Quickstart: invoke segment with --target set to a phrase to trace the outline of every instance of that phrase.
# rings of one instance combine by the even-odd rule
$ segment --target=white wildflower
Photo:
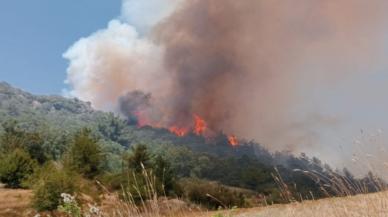
[[[92,214],[96,215],[100,215],[100,209],[97,207],[92,205],[88,205],[90,206],[89,212]]]
[[[75,197],[71,195],[66,193],[62,193],[61,196],[63,198],[63,202],[66,203],[71,203],[75,201]]]

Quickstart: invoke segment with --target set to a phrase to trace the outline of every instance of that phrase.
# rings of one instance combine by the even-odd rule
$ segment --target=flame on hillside
[[[194,130],[193,130],[196,135],[202,135],[205,131],[207,129],[207,125],[204,119],[203,119],[198,115],[194,115]]]
[[[191,132],[199,136],[204,135],[207,130],[208,130],[206,121],[200,116],[194,113],[193,118],[192,126],[181,127],[176,125],[173,125],[168,128],[170,132],[171,132],[180,137],[186,136],[189,132]]]
[[[189,130],[185,128],[182,128],[174,126],[172,127],[170,127],[169,130],[170,132],[175,134],[176,135],[180,137],[182,137],[188,134]]]
[[[192,123],[186,126],[179,125],[177,124],[173,124],[168,127],[166,127],[169,131],[179,137],[183,137],[191,133],[196,135],[199,136],[203,136],[206,138],[212,137],[213,134],[214,136],[214,131],[209,128],[207,123],[204,118],[197,114],[192,115]],[[161,128],[163,124],[158,123],[154,123],[148,118],[147,117],[146,113],[139,111],[134,112],[134,114],[136,118],[137,124],[135,124],[139,127],[149,126]],[[238,146],[239,142],[236,136],[232,135],[228,135],[230,136],[227,136],[228,141],[231,146]]]
[[[228,140],[230,145],[234,146],[238,146],[239,144],[239,142],[236,136],[232,135],[230,135],[229,137],[228,135]]]

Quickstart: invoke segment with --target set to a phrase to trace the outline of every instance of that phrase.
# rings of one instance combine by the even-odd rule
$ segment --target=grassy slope
[[[306,201],[302,203],[298,203],[285,205],[277,205],[248,209],[243,209],[231,211],[217,212],[181,212],[170,216],[185,217],[212,217],[221,214],[226,217],[309,217],[313,216],[320,217],[359,217],[368,216],[372,217],[377,216],[388,216],[388,192],[381,192],[379,193],[374,193],[349,197],[324,199],[315,201]],[[0,189],[0,217],[24,216],[28,216],[28,209],[31,192],[27,190]]]
[[[368,217],[388,216],[388,192],[378,192],[380,193],[375,193],[339,198],[331,198],[313,201],[306,201],[302,203],[298,203],[285,205],[277,205],[265,207],[242,210],[238,210],[231,212],[226,212],[224,216],[228,216],[228,214],[232,213],[232,217],[305,217],[360,217],[370,216]]]

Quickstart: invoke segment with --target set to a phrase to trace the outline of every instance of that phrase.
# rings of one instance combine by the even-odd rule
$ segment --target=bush
[[[34,187],[33,205],[36,210],[41,211],[48,211],[55,210],[60,205],[61,195],[62,193],[73,194],[76,190],[77,176],[73,173],[62,170],[52,163],[46,165],[38,172]]]
[[[182,191],[176,183],[176,177],[174,172],[171,168],[171,164],[160,155],[154,156],[150,155],[145,145],[139,145],[135,146],[132,146],[131,152],[122,157],[127,162],[121,173],[113,174],[106,174],[101,177],[101,181],[112,190],[124,190],[123,195],[122,196],[126,199],[131,200],[136,203],[153,198],[158,195],[171,196],[178,196],[182,195]]]
[[[3,155],[0,160],[0,181],[6,185],[6,187],[17,188],[21,187],[23,182],[32,174],[36,165],[36,161],[32,160],[28,153],[21,149],[16,149],[11,152]]]
[[[242,192],[238,192],[220,184],[215,182],[210,182],[197,179],[185,179],[180,181],[180,185],[182,186],[186,199],[192,202],[203,205],[211,209],[217,209],[221,207],[226,208],[231,208],[236,206],[239,207],[245,207],[245,198]]]
[[[75,197],[71,195],[64,193],[62,193],[61,196],[63,200],[63,205],[59,206],[58,209],[60,211],[65,213],[69,216],[74,217],[80,217],[84,216],[80,213],[82,212],[81,208],[75,199]]]
[[[156,197],[157,197],[156,186],[155,180],[148,171],[144,170],[143,174],[135,173],[129,174],[128,172],[127,177],[127,184],[123,184],[123,194],[122,196],[125,201],[132,202],[136,204],[139,204],[147,200],[150,200]]]

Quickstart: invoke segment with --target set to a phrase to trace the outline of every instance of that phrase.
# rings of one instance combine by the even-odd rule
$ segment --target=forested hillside
[[[91,173],[86,173],[82,170],[72,167],[77,172],[89,179],[99,179],[114,190],[119,188],[122,183],[127,181],[123,180],[122,172],[129,168],[134,171],[138,170],[137,166],[131,167],[131,163],[140,161],[135,159],[138,153],[142,163],[149,161],[156,174],[168,167],[171,174],[170,191],[175,195],[185,195],[193,201],[201,203],[207,200],[199,188],[211,188],[210,180],[225,186],[237,187],[241,189],[249,189],[248,193],[240,193],[240,199],[246,194],[264,196],[272,202],[279,202],[296,199],[326,196],[322,193],[322,180],[317,180],[316,176],[306,175],[306,171],[313,171],[330,179],[334,177],[341,180],[356,181],[349,172],[339,175],[332,170],[328,165],[324,165],[316,158],[311,159],[304,155],[296,157],[288,153],[271,153],[256,142],[242,140],[238,146],[231,146],[226,135],[221,132],[216,137],[209,139],[193,134],[180,137],[165,129],[136,126],[114,114],[93,110],[90,104],[76,99],[71,99],[58,96],[36,96],[11,86],[3,81],[0,85],[0,117],[1,135],[0,146],[4,156],[25,156],[12,149],[25,149],[32,159],[44,167],[45,163],[50,161],[57,162],[66,166],[69,156],[74,158],[78,152],[76,145],[83,144],[99,144],[96,153],[103,155],[103,160],[98,158],[99,166],[88,168]],[[240,200],[231,200],[230,204],[245,204]],[[330,193],[337,194],[343,193],[330,189]],[[364,179],[367,187],[371,179]],[[172,183],[181,183],[179,188]],[[13,148],[9,148],[10,143],[15,144]],[[17,183],[14,187],[23,186]],[[94,146],[88,146],[90,151]],[[0,163],[6,164],[4,160]]]

